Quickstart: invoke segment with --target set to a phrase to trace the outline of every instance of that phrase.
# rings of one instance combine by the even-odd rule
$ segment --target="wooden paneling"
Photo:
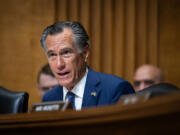
[[[114,44],[113,46],[112,41],[112,35],[113,37],[112,28],[113,30],[112,23],[113,20],[112,15],[113,15],[112,8],[112,1],[110,0],[103,0],[103,2],[101,3],[103,7],[102,8],[102,19],[101,17],[102,21],[101,25],[102,27],[102,44],[101,49],[102,53],[101,57],[102,63],[102,69],[101,67],[102,72],[111,73],[112,73],[112,59],[113,61],[112,56],[113,52],[112,52]]]
[[[80,0],[80,19],[79,20],[83,25],[87,31],[87,32],[90,36],[90,0]]]
[[[147,16],[148,16],[148,25],[147,23],[148,30],[147,32],[148,36],[147,43],[148,43],[147,47],[148,51],[148,63],[155,65],[158,65],[158,43],[157,45],[158,41],[158,37],[159,39],[158,33],[159,35],[158,30],[158,1],[156,0],[150,0],[148,3],[149,7],[147,8],[149,8]]]
[[[137,19],[136,20],[136,32],[135,30],[136,46],[135,53],[138,54],[142,54],[140,55],[135,55],[135,61],[136,59],[135,67],[139,66],[145,63],[147,63],[148,56],[147,51],[148,53],[147,45],[148,41],[147,43],[147,33],[148,29],[147,24],[148,20],[146,19],[148,18],[147,14],[148,8],[148,4],[147,0],[138,0],[137,2],[136,15]]]
[[[27,91],[30,95],[30,103],[35,102],[40,99],[37,95],[37,87],[36,83],[37,73],[41,66],[47,62],[46,57],[43,51],[40,46],[40,36],[43,30],[47,25],[52,23],[54,19],[54,5],[53,1],[49,0],[38,1],[36,0],[27,1],[23,0],[14,1],[10,0],[0,0],[0,17],[1,15],[0,24],[0,55],[1,53],[0,62],[0,85],[12,90],[19,91]]]
[[[125,14],[124,0],[115,0],[113,10],[114,8],[114,17],[113,34],[113,41],[114,46],[113,51],[113,73],[119,76],[124,76],[124,71],[125,67],[124,62],[124,54],[125,56],[124,47],[125,41],[124,37],[125,37],[124,33],[125,29],[124,27],[125,21],[124,22],[125,18],[124,12]]]
[[[133,75],[136,67],[142,64],[148,63],[157,65],[157,54],[158,28],[157,30],[158,22],[158,1],[154,0],[149,1],[139,0],[70,0],[66,1],[62,0],[57,0],[56,7],[57,7],[56,12],[58,20],[59,21],[66,19],[71,21],[75,21],[77,20],[84,25],[88,32],[90,36],[91,46],[91,51],[89,59],[89,66],[98,71],[108,73],[114,74],[122,77],[132,82]],[[67,2],[69,4],[67,7]]]
[[[136,7],[136,31],[135,29],[136,36],[135,40],[136,38],[135,52],[136,50],[135,57],[135,68],[136,68],[141,65],[146,63],[156,65],[157,67],[158,63],[158,55],[157,57],[158,51],[158,9],[158,0],[152,0],[148,1],[144,0],[137,0]]]
[[[102,15],[102,7],[101,0],[91,0],[91,10],[90,15],[91,13],[90,25],[91,29],[90,34],[91,45],[90,50],[90,59],[89,63],[90,67],[92,67],[97,71],[101,71],[102,66],[101,68],[102,63],[101,58],[102,55],[101,46],[103,46],[102,43],[102,33],[101,35],[102,31],[101,25],[102,21],[101,17]],[[97,21],[94,21],[95,20]]]
[[[134,54],[135,48],[135,22],[136,18],[135,13],[136,13],[135,8],[135,0],[126,0],[125,3],[125,26],[124,24],[125,30],[124,34],[125,36],[125,46],[124,50],[125,52],[124,59],[126,59],[126,61],[124,61],[125,66],[124,73],[125,71],[125,75],[124,77],[128,80],[130,80],[134,73],[134,63],[135,63],[134,59],[135,53]]]
[[[56,17],[55,21],[67,21],[68,19],[68,12],[67,7],[68,9],[68,2],[67,4],[68,0],[55,0],[55,7],[56,5],[55,14],[55,19]]]
[[[176,135],[180,134],[180,127],[179,129],[180,121],[180,94],[172,94],[170,95],[153,98],[145,102],[141,102],[127,105],[118,104],[109,106],[99,107],[93,107],[79,111],[68,110],[64,112],[57,111],[47,112],[36,112],[27,114],[5,115],[0,115],[0,133],[3,135],[37,135],[41,134],[46,135],[81,135],[101,135],[99,134],[108,135],[156,135],[154,134],[163,135],[167,135],[171,134]]]
[[[80,13],[79,11],[80,7],[79,9],[80,3],[79,5],[79,0],[68,0],[68,20],[75,21],[79,21],[79,13]]]
[[[56,21],[79,21],[86,28],[89,35],[91,44],[89,60],[88,59],[89,66],[97,71],[114,74],[124,78],[131,82],[132,82],[133,74],[136,68],[141,65],[147,63],[156,65],[163,69],[167,81],[179,86],[180,79],[179,44],[180,40],[178,36],[179,34],[179,14],[180,5],[178,0],[40,0],[42,1],[33,0],[29,1],[21,0],[14,1],[10,0],[0,0],[0,13],[1,17],[0,22],[0,55],[0,85],[16,91],[26,90],[30,95],[30,104],[40,100],[37,94],[36,87],[36,79],[37,73],[41,66],[47,62],[45,54],[40,46],[40,36],[42,31],[46,26],[55,22]]]
[[[179,39],[180,31],[180,1],[178,0],[160,0],[160,13],[159,11],[160,17],[160,23],[159,28],[160,32],[159,51],[159,65],[162,69],[165,74],[165,77],[166,81],[170,82],[180,87],[180,42],[180,37]]]

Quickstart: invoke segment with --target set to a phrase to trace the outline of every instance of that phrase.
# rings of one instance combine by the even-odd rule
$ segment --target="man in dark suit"
[[[80,110],[81,108],[93,106],[106,105],[116,103],[123,94],[135,93],[132,87],[127,81],[113,75],[98,73],[87,67],[87,61],[89,53],[89,39],[87,34],[85,30],[82,25],[77,22],[59,22],[47,27],[44,31],[41,37],[41,44],[46,52],[48,59],[49,64],[52,70],[60,85],[47,92],[43,97],[43,102],[50,101],[57,101],[59,100],[66,101],[70,100],[76,110]]]

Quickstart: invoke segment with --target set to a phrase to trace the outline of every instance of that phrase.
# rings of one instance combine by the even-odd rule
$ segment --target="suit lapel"
[[[98,87],[99,83],[100,85],[100,80],[96,72],[92,70],[89,67],[88,71],[89,69],[86,82],[86,84],[83,98],[82,107],[82,108],[85,107],[96,106],[97,104],[98,98],[100,94],[100,90],[101,91]]]
[[[63,88],[61,86],[59,97],[62,102],[63,100]]]
[[[55,88],[56,90],[56,94],[54,95],[55,97],[54,96],[55,100],[58,100],[63,101],[63,88],[59,85]]]

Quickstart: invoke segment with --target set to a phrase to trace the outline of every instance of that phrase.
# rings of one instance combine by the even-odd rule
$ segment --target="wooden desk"
[[[90,108],[79,111],[67,110],[69,111],[61,112],[56,111],[50,112],[39,112],[23,114],[11,115],[0,115],[0,135],[48,135],[67,135],[74,134],[93,135],[98,134],[119,135],[117,134],[126,135],[142,135],[166,134],[173,135],[180,134],[180,94],[172,94],[170,95],[164,96],[152,99],[144,103],[140,103],[128,105],[124,105],[118,104],[110,106],[104,107]]]

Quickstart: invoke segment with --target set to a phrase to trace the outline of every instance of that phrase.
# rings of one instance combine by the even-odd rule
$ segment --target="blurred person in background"
[[[145,88],[152,86],[152,85],[160,83],[164,81],[164,76],[161,70],[157,67],[153,65],[148,64],[144,64],[146,65],[143,65],[138,68],[137,69],[134,75],[134,88],[136,92],[143,90]]]
[[[43,66],[40,70],[37,77],[37,81],[38,93],[41,98],[48,90],[49,90],[58,85],[58,81],[57,80],[53,74],[50,68],[49,64],[47,64]]]

